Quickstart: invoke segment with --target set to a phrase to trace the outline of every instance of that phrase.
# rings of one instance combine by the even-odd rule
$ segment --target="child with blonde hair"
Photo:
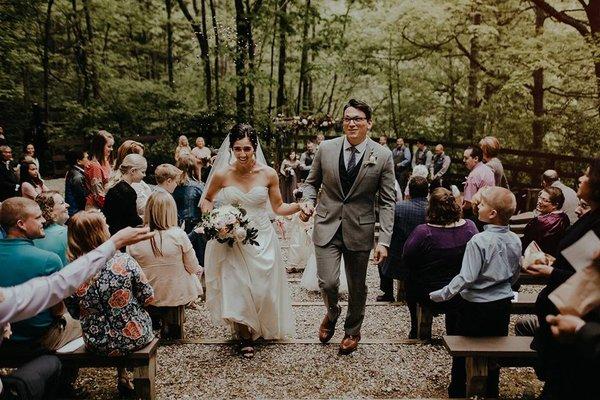
[[[161,191],[165,191],[172,194],[175,189],[179,183],[182,175],[183,171],[171,164],[161,164],[155,168],[155,176],[156,182],[158,186],[155,190]]]

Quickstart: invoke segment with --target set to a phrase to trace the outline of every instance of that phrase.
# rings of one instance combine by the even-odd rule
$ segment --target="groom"
[[[379,210],[380,230],[379,241],[374,251],[374,262],[381,263],[387,257],[394,219],[395,194],[393,157],[391,151],[366,137],[372,125],[370,105],[352,98],[344,107],[343,128],[345,136],[322,142],[316,155],[309,174],[302,188],[304,198],[315,202],[318,192],[322,188],[316,210],[313,239],[317,264],[318,280],[327,310],[319,330],[319,338],[322,343],[328,342],[334,334],[337,320],[342,310],[338,303],[338,293],[341,256],[344,260],[349,292],[349,303],[344,327],[345,335],[340,345],[340,354],[349,354],[356,350],[361,337],[360,330],[364,317],[367,289],[365,281],[370,252],[374,244],[374,237],[376,196],[379,192]],[[310,216],[302,213],[301,218],[306,221]]]

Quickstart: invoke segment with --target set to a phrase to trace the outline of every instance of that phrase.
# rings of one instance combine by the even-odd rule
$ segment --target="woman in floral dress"
[[[79,316],[82,327],[84,341],[88,350],[102,355],[115,356],[125,355],[144,347],[154,339],[150,317],[144,307],[153,301],[153,290],[137,262],[127,254],[117,251],[100,272],[76,291],[74,296],[79,302]],[[82,211],[71,217],[68,233],[68,259],[73,260],[94,249],[110,238],[108,227],[102,214],[97,211]],[[131,393],[133,389],[132,381],[124,369],[119,369],[118,389],[122,393]]]

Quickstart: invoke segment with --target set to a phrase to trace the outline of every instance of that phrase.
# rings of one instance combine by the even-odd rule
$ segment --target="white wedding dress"
[[[287,279],[282,260],[279,240],[269,218],[270,205],[267,187],[256,186],[246,193],[234,186],[229,186],[222,189],[219,197],[221,204],[238,204],[246,210],[251,226],[258,229],[258,246],[249,244],[245,245],[235,244],[231,247],[213,240],[209,241],[206,248],[205,264],[206,302],[215,324],[228,324],[233,329],[233,323],[244,324],[250,328],[253,341],[260,337],[267,339],[281,339],[295,336],[295,322]]]

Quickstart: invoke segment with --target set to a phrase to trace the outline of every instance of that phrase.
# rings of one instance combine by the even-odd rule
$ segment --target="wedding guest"
[[[409,148],[405,144],[403,138],[396,138],[396,147],[392,151],[393,156],[394,160],[395,172],[396,179],[400,187],[400,193],[404,193],[406,188],[411,167],[411,154]]]
[[[137,261],[127,254],[118,251],[107,262],[97,275],[79,287],[74,296],[78,301],[80,319],[86,348],[91,352],[112,357],[126,355],[144,347],[154,339],[150,317],[144,308],[153,302],[153,291]],[[72,261],[99,247],[111,237],[103,214],[97,211],[83,211],[73,216],[69,224],[68,241],[68,258]],[[123,394],[130,394],[134,392],[133,381],[124,368],[119,368],[118,390]]]
[[[65,224],[69,218],[68,210],[69,206],[59,192],[55,191],[48,191],[37,196],[36,201],[42,211],[42,215],[45,220],[43,224],[45,235],[42,239],[34,239],[34,243],[36,247],[49,251],[58,255],[61,259],[63,266],[68,264],[66,253],[67,253],[67,228]]]
[[[440,289],[447,285],[460,271],[466,246],[469,241],[478,231],[473,221],[461,219],[461,209],[451,192],[444,188],[437,188],[431,194],[426,216],[427,222],[418,226],[409,235],[403,248],[401,268],[406,281],[406,298],[411,318],[411,327],[409,338],[416,338],[417,330],[416,304],[421,304],[430,308],[434,313],[445,313],[446,334],[453,335],[457,317],[458,298],[438,303],[431,301],[428,294]]]
[[[311,141],[306,142],[306,150],[301,154],[299,167],[300,173],[299,180],[304,181],[308,175],[315,157],[316,153],[315,144]]]
[[[192,154],[192,150],[189,144],[188,138],[184,135],[180,135],[178,139],[178,146],[176,147],[175,154],[175,161],[178,161],[179,157],[185,154],[191,155]]]
[[[20,188],[21,196],[34,200],[39,195],[49,190],[48,188],[40,177],[37,165],[31,160],[27,159],[20,163]]]
[[[316,151],[318,149],[320,145],[325,139],[325,137],[323,133],[318,133],[315,138]]]
[[[491,187],[495,186],[495,180],[493,171],[486,165],[482,162],[483,158],[483,153],[480,147],[476,146],[470,146],[464,151],[463,160],[464,164],[470,172],[465,182],[464,195],[462,209],[465,217],[476,221],[472,204],[472,198],[481,188],[490,186]]]
[[[381,135],[378,140],[380,145],[388,147],[388,137],[385,135]]]
[[[416,142],[417,148],[412,159],[412,166],[413,170],[418,165],[424,165],[429,172],[433,156],[431,151],[427,148],[426,139],[422,138],[418,138]]]
[[[455,329],[456,335],[480,337],[493,336],[508,336],[511,300],[513,296],[512,286],[518,278],[520,269],[521,243],[517,235],[509,230],[508,223],[516,208],[516,198],[508,189],[499,187],[489,187],[480,191],[481,201],[478,207],[478,218],[485,223],[484,231],[473,236],[466,246],[460,272],[444,287],[430,293],[431,300],[438,302],[447,301],[459,294],[460,302]],[[448,391],[449,397],[465,398],[466,394],[466,370],[464,357],[453,357],[450,385]],[[486,397],[498,398],[499,368],[490,368],[487,379]]]
[[[494,174],[495,186],[499,186],[509,188],[508,181],[506,177],[502,163],[497,157],[498,152],[501,146],[497,138],[492,136],[486,136],[480,140],[479,145],[483,153],[483,162],[492,170]]]
[[[585,357],[581,357],[577,343],[561,343],[552,336],[551,323],[546,320],[546,316],[558,314],[558,310],[548,297],[557,287],[561,285],[575,273],[575,267],[562,255],[562,251],[578,241],[586,234],[591,231],[600,237],[600,158],[595,158],[579,180],[578,196],[589,204],[591,210],[572,225],[558,245],[556,261],[551,265],[535,264],[526,268],[529,273],[548,277],[548,283],[538,296],[535,309],[539,324],[532,346],[537,351],[541,367],[537,375],[545,380],[545,388],[543,392],[548,393],[549,398],[594,398],[593,393],[597,394],[596,382],[597,378],[597,363],[592,359]],[[591,313],[583,317],[584,321],[596,317]]]
[[[117,155],[114,164],[113,169],[115,173],[119,170],[124,158],[129,154],[138,154],[143,156],[145,148],[143,144],[139,142],[132,140],[128,139],[121,144],[117,150]]]
[[[576,209],[575,208],[575,213],[579,219],[580,218],[581,218],[590,211],[590,206],[585,200],[581,199],[579,199],[579,203]]]
[[[439,144],[434,148],[435,154],[432,159],[432,162],[430,166],[430,179],[431,177],[430,191],[438,187],[444,187],[449,186],[447,182],[444,182],[444,176],[448,170],[451,163],[451,158],[445,154],[443,145]]]
[[[284,202],[291,203],[295,201],[294,192],[297,188],[298,182],[298,175],[300,164],[295,151],[291,150],[287,157],[282,162],[279,171],[281,175],[280,182],[280,188],[282,196]]]
[[[3,127],[1,125],[0,127],[0,146],[8,145],[7,144],[7,140],[5,136]]]
[[[203,174],[202,169],[206,169],[209,166],[212,154],[210,149],[205,146],[205,141],[203,137],[197,137],[196,142],[196,146],[192,150],[192,154],[196,159],[197,163],[196,174],[196,178],[199,180],[203,180]]]
[[[113,234],[125,227],[129,226],[134,227],[142,224],[142,220],[137,212],[136,204],[137,196],[135,191],[131,186],[132,183],[139,182],[144,178],[147,166],[145,158],[137,154],[129,154],[124,159],[115,177],[111,180],[112,186],[108,189],[102,211],[106,217],[110,233]]]
[[[173,193],[179,182],[182,172],[180,169],[171,164],[161,164],[155,168],[155,176],[157,187],[155,187],[155,191],[164,191],[169,193]]]
[[[571,188],[565,185],[559,178],[557,171],[553,170],[546,170],[542,176],[542,189],[551,186],[559,188],[563,193],[565,200],[563,205],[560,210],[565,212],[569,218],[571,224],[575,223],[578,218],[575,210],[580,202],[575,191]]]
[[[202,272],[191,243],[187,235],[177,224],[177,211],[174,199],[170,194],[163,192],[155,192],[149,198],[144,216],[145,222],[156,234],[151,240],[127,247],[127,251],[141,266],[150,284],[154,289],[154,300],[152,305],[149,309],[154,319],[160,316],[160,311],[155,307],[173,307],[193,303],[202,293],[202,288],[198,277]]]
[[[118,171],[125,157],[129,154],[137,154],[143,157],[145,148],[143,144],[133,140],[127,140],[117,149],[117,158],[115,162],[114,172]],[[136,203],[137,212],[142,218],[145,207],[148,198],[152,192],[151,187],[143,180],[139,182],[134,182],[130,185],[135,191],[137,196]]]
[[[86,198],[85,193],[85,180],[84,171],[89,161],[87,152],[82,150],[75,150],[67,152],[66,157],[67,162],[70,167],[65,178],[65,200],[69,205],[68,212],[70,216],[85,209]]]
[[[177,163],[177,167],[182,171],[178,185],[174,190],[173,195],[176,205],[178,220],[178,225],[184,224],[184,229],[186,233],[190,233],[200,221],[201,214],[200,213],[199,203],[204,189],[204,184],[195,178],[195,173],[197,164],[194,156],[189,155],[185,155],[180,157]]]
[[[16,166],[13,161],[12,150],[8,145],[1,145],[0,149],[2,164],[0,167],[0,202],[12,197],[18,196],[19,192],[19,180],[16,171]]]
[[[409,189],[410,199],[398,202],[395,207],[395,214],[393,231],[389,251],[389,256],[383,263],[378,266],[380,277],[380,289],[385,293],[377,297],[377,301],[394,301],[393,286],[393,279],[397,279],[403,282],[406,280],[407,274],[402,262],[403,248],[407,239],[418,225],[425,222],[425,218],[427,206],[428,184],[427,179],[422,177],[417,176],[412,179],[408,187]]]
[[[563,237],[570,225],[569,218],[564,212],[560,210],[564,202],[564,197],[561,190],[556,187],[548,186],[539,193],[536,209],[540,214],[528,222],[524,229],[522,238],[521,239],[523,252],[531,242],[535,241],[543,252],[556,258],[556,253],[559,242]]]
[[[86,166],[84,171],[85,175],[86,193],[86,210],[91,208],[102,209],[104,204],[107,187],[112,172],[114,138],[111,133],[104,130],[100,130],[92,138],[90,153],[92,157],[90,161]]]
[[[38,169],[39,172],[40,168],[40,164],[38,158],[36,157],[34,144],[30,143],[29,143],[23,148],[23,152],[22,159],[28,158],[32,160],[36,165]]]
[[[423,165],[418,165],[416,166],[415,166],[409,178],[408,183],[405,189],[404,194],[404,198],[405,200],[410,199],[409,187],[411,182],[413,178],[418,177],[423,177],[426,181],[429,175],[429,172],[425,166]]]

